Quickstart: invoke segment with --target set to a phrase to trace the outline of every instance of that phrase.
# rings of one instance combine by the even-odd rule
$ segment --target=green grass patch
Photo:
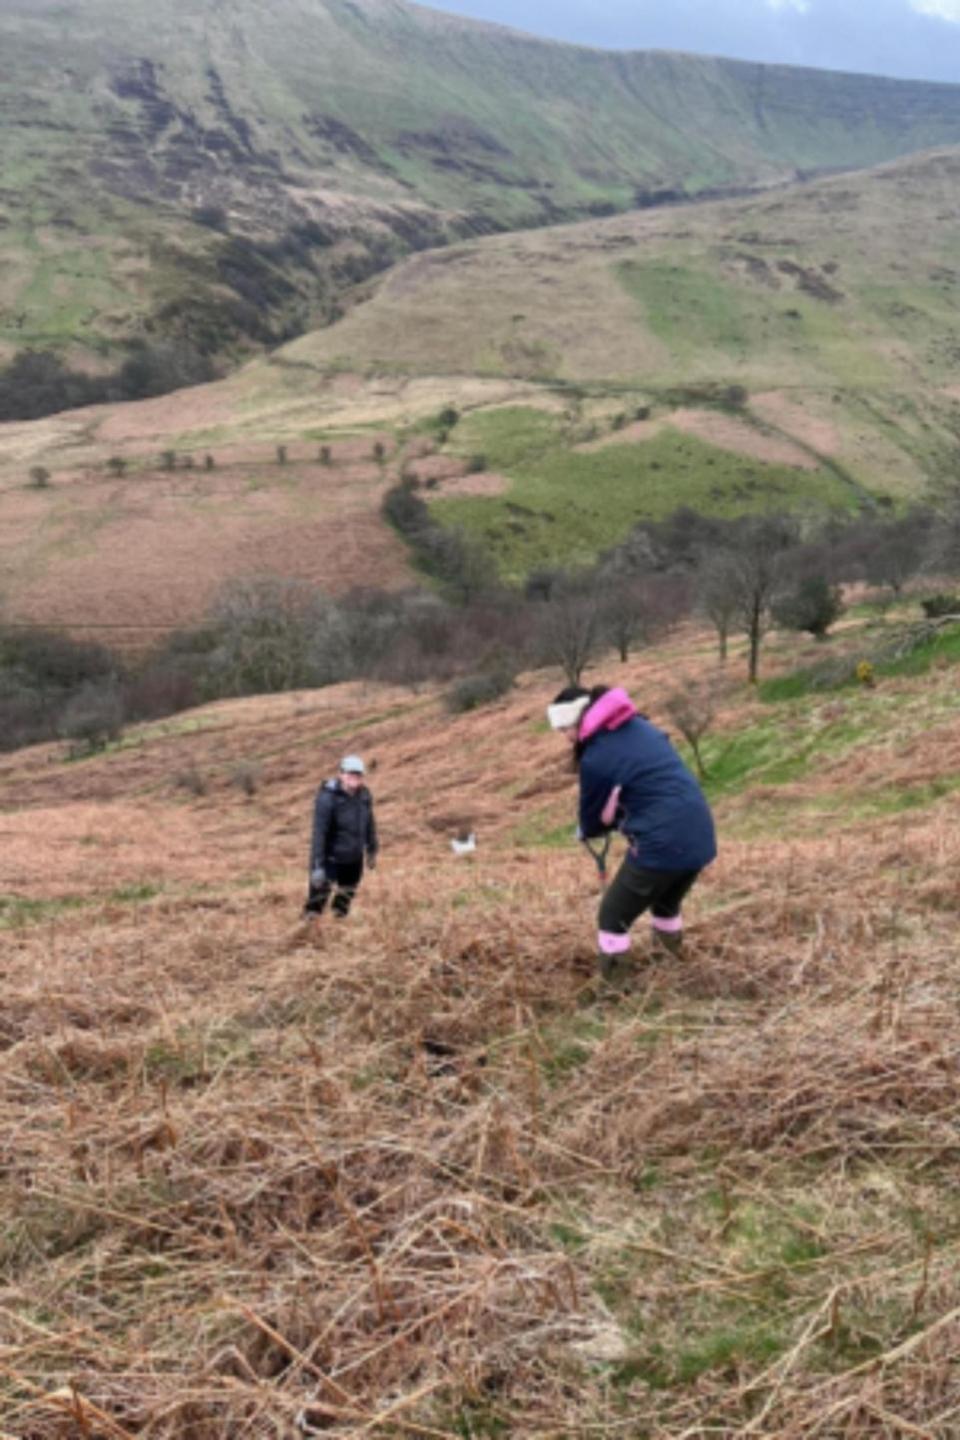
[[[918,786],[890,786],[872,790],[856,790],[844,793],[846,801],[844,808],[849,817],[860,819],[886,816],[918,809],[923,809],[960,790],[960,776],[945,776]],[[835,794],[828,799],[831,807],[836,805],[840,797]]]
[[[855,672],[859,660],[867,660],[872,666],[876,679],[923,676],[933,668],[960,663],[960,625],[947,627],[922,639],[905,654],[895,658],[884,658],[893,643],[890,639],[880,645],[866,640],[861,650],[843,657],[833,656],[817,664],[759,682],[757,692],[761,699],[773,703],[794,700],[828,691],[862,688]]]
[[[767,1364],[781,1352],[785,1344],[782,1332],[772,1324],[744,1323],[718,1327],[679,1351],[674,1366],[676,1382],[681,1385],[690,1384],[705,1373],[719,1373],[734,1377],[744,1364],[761,1366]]]
[[[603,1022],[592,1016],[576,1015],[548,1031],[544,1037],[548,1052],[543,1063],[544,1074],[552,1085],[560,1084],[589,1061],[596,1046],[605,1036],[606,1028]]]
[[[50,922],[78,910],[87,909],[103,904],[137,904],[150,900],[161,893],[161,887],[150,884],[138,884],[118,888],[104,895],[96,896],[83,896],[71,895],[48,899],[37,899],[8,895],[0,895],[0,929],[13,929]]]
[[[143,903],[157,897],[162,891],[162,887],[149,883],[142,883],[119,888],[111,892],[107,898],[111,902],[123,904],[132,903]]]
[[[158,1039],[151,1043],[144,1054],[143,1067],[145,1078],[152,1083],[163,1081],[175,1085],[188,1086],[207,1081],[229,1066],[248,1066],[256,1064],[256,1056],[250,1034],[241,1025],[229,1023],[205,1030],[182,1027],[170,1038]]]
[[[0,929],[12,929],[57,919],[60,916],[88,905],[91,901],[81,896],[66,896],[48,900],[36,900],[23,897],[0,895]]]
[[[678,374],[707,373],[735,376],[760,354],[789,360],[790,365],[830,374],[839,383],[882,385],[890,381],[890,368],[881,352],[870,345],[870,327],[851,327],[845,308],[814,297],[795,284],[793,275],[774,300],[771,288],[724,268],[713,251],[675,249],[669,258],[625,261],[614,268],[617,279],[643,315],[644,321],[672,357]],[[876,327],[880,335],[887,332],[886,322]]]
[[[540,565],[585,563],[624,538],[638,522],[663,518],[684,504],[706,514],[726,516],[782,510],[849,510],[855,497],[840,477],[828,469],[799,472],[791,466],[768,464],[711,445],[698,438],[667,428],[643,443],[618,440],[615,434],[599,449],[574,449],[569,444],[560,418],[524,407],[510,407],[467,417],[456,430],[458,452],[484,455],[486,467],[507,474],[512,482],[507,493],[494,497],[461,497],[435,500],[431,507],[438,521],[460,527],[484,541],[496,556],[505,578],[518,580]]]
[[[510,837],[512,843],[523,846],[554,848],[561,848],[575,843],[574,834],[575,825],[572,808],[568,806],[569,818],[558,825],[555,810],[539,810],[529,813],[512,831]]]
[[[569,1223],[557,1221],[550,1225],[549,1232],[553,1240],[566,1250],[574,1254],[582,1252],[588,1244],[589,1237],[583,1230]]]
[[[926,639],[901,658],[878,661],[875,668],[880,676],[920,676],[936,666],[960,663],[960,625],[947,627]]]
[[[462,418],[453,434],[453,443],[450,448],[463,455],[484,454],[490,469],[510,471],[534,461],[563,444],[565,430],[564,419],[557,414],[527,406],[505,406],[473,413]]]
[[[708,737],[701,741],[701,752],[706,772],[705,789],[711,798],[735,793],[748,784],[761,783],[771,785],[786,784],[801,777],[824,753],[823,735],[788,731],[777,716],[768,723],[756,725],[732,735]]]
[[[699,347],[709,347],[736,359],[746,357],[757,325],[746,288],[726,282],[716,274],[690,264],[663,259],[645,263],[629,260],[616,267],[617,278],[624,289],[641,307],[648,325],[655,335],[679,357]]]
[[[821,763],[874,740],[880,740],[890,727],[892,697],[883,696],[882,691],[859,690],[846,700],[825,705],[817,699],[801,694],[798,698],[781,704],[762,721],[734,733],[707,735],[700,743],[706,774],[705,788],[712,798],[733,794],[750,784],[785,785],[812,772]]]
[[[843,660],[833,660],[761,681],[756,688],[759,698],[769,703],[776,703],[799,700],[828,690],[832,691],[855,686],[859,683],[855,673],[857,660],[851,658]]]

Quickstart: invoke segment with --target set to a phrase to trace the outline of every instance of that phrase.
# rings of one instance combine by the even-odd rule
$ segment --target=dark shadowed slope
[[[251,0],[82,0],[0,0],[0,359],[29,347],[52,348],[89,367],[112,368],[132,337],[178,342],[171,366],[277,341],[330,317],[344,288],[407,250],[485,231],[540,223],[721,188],[766,185],[824,167],[868,165],[922,147],[960,140],[960,89],[662,54],[612,54],[546,42],[392,0],[282,0],[268,7]]]

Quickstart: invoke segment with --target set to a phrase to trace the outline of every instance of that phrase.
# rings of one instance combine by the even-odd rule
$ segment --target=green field
[[[506,472],[512,482],[506,494],[495,498],[455,498],[434,502],[436,517],[482,538],[497,557],[504,577],[517,580],[539,565],[589,563],[599,551],[616,544],[639,521],[663,518],[682,505],[720,516],[779,510],[818,512],[853,508],[857,497],[829,469],[806,471],[752,460],[668,428],[643,443],[618,442],[615,433],[600,450],[575,450],[565,443],[562,422],[532,410],[512,407],[468,417],[457,430],[457,446],[484,455],[489,470]]]

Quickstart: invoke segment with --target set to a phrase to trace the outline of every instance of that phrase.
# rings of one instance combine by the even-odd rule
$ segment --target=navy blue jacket
[[[717,856],[713,815],[699,785],[665,734],[639,715],[623,691],[610,691],[585,713],[579,730],[584,743],[580,766],[580,832],[587,838],[596,837],[615,827],[605,823],[601,815],[615,786],[621,787],[620,806],[616,822],[630,840],[631,859],[642,868],[653,870],[700,870]]]
[[[373,857],[377,854],[378,840],[374,818],[372,796],[366,786],[362,786],[351,796],[340,784],[338,779],[331,779],[319,788],[316,796],[310,857],[310,872],[323,867],[329,862],[355,864],[363,860],[364,852]]]

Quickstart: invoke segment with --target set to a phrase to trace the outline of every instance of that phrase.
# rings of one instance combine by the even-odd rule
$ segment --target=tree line
[[[28,421],[82,406],[158,396],[183,387],[199,384],[214,378],[215,370],[210,357],[182,339],[149,343],[141,341],[130,342],[128,355],[113,372],[98,375],[73,370],[54,354],[27,349],[18,353],[0,373],[0,421]]]
[[[942,510],[917,509],[901,516],[865,515],[809,526],[783,514],[720,520],[681,509],[662,522],[639,525],[624,541],[584,568],[543,567],[530,575],[521,590],[500,584],[491,556],[474,537],[441,528],[409,484],[387,492],[385,513],[407,539],[430,583],[398,593],[363,586],[335,599],[306,582],[274,577],[245,578],[225,585],[201,623],[168,639],[144,659],[126,662],[100,645],[0,623],[0,732],[3,749],[59,737],[82,751],[114,738],[128,721],[158,718],[215,698],[322,686],[359,678],[417,686],[430,682],[445,683],[451,709],[466,709],[504,694],[520,670],[551,666],[575,683],[598,655],[613,651],[622,661],[684,620],[697,616],[714,627],[719,662],[726,662],[732,637],[744,638],[747,679],[759,678],[764,637],[774,627],[804,631],[824,641],[842,610],[842,586],[861,581],[894,598],[921,575],[928,579],[928,605],[947,615],[960,611],[960,599],[948,589],[960,575],[960,505]]]

